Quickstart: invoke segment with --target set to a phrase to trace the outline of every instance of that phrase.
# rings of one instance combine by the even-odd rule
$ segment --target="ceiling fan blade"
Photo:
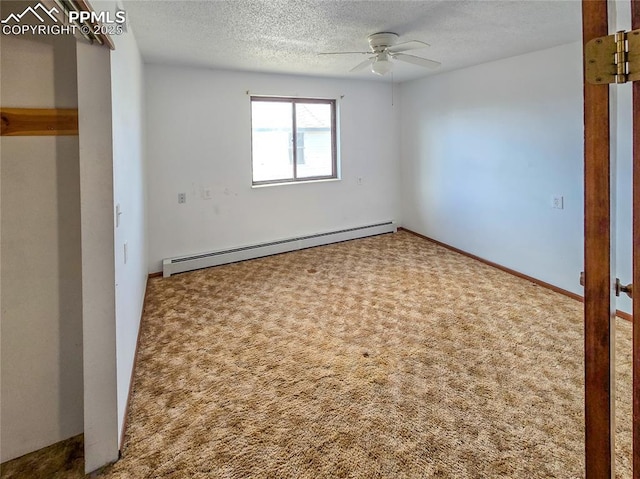
[[[370,51],[359,51],[357,52],[325,52],[317,53],[317,55],[333,55],[352,54],[372,54],[372,52]]]
[[[399,43],[395,45],[388,48],[388,51],[392,53],[397,53],[417,49],[425,48],[430,46],[429,44],[421,41],[415,40]]]
[[[415,56],[402,53],[395,53],[391,55],[394,59],[413,64],[427,68],[433,69],[438,68],[441,64],[439,62]]]
[[[350,70],[350,72],[354,72],[359,71],[364,69],[368,66],[374,63],[376,57],[374,56],[360,63]]]

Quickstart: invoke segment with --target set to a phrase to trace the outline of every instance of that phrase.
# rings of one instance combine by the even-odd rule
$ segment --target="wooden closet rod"
[[[1,136],[49,136],[78,135],[78,109],[40,109],[18,108],[0,108],[1,124]]]

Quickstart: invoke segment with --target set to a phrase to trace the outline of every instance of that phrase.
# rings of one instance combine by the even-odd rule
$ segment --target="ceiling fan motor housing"
[[[381,52],[390,47],[396,44],[398,39],[398,35],[394,33],[388,32],[382,32],[373,34],[368,37],[369,44],[373,52],[377,53]]]

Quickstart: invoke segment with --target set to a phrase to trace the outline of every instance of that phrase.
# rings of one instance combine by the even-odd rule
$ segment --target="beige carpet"
[[[103,478],[487,478],[578,478],[584,475],[582,304],[405,233],[397,233],[209,269],[150,281],[123,460],[103,472]],[[617,340],[618,414],[617,454],[618,478],[630,478],[631,381],[630,376],[631,324],[619,319]]]

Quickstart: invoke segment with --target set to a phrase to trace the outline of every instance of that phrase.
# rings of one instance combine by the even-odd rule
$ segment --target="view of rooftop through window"
[[[337,177],[335,140],[335,100],[328,100],[281,98],[252,97],[252,164],[254,184],[278,182],[304,181]]]

